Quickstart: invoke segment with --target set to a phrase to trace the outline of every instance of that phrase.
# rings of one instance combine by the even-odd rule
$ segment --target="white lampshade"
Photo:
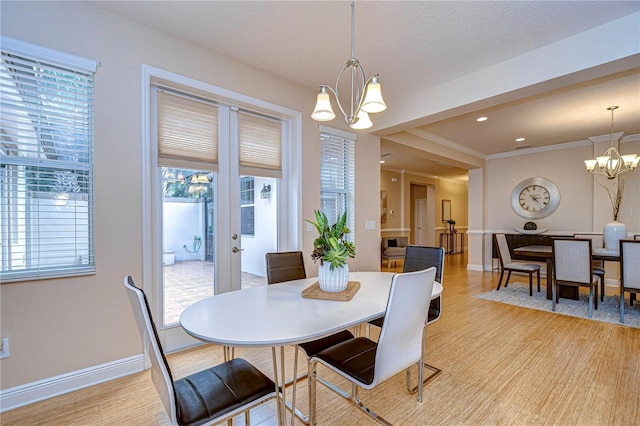
[[[314,110],[311,116],[314,120],[319,121],[329,121],[335,119],[335,114],[332,109],[329,95],[324,87],[321,87],[321,91],[317,94],[317,102]]]
[[[635,160],[637,156],[636,154],[624,154],[626,155],[621,155],[621,158],[625,166],[632,166],[632,165]]]
[[[637,168],[639,163],[640,163],[640,155],[637,155],[633,161],[630,167],[633,169]]]
[[[605,167],[610,158],[608,155],[606,156],[600,156],[596,157],[597,162],[600,167]]]
[[[368,113],[377,113],[385,110],[387,107],[382,97],[381,90],[381,86],[376,77],[372,77],[371,82],[367,85],[366,92],[366,96],[361,108],[364,111]]]
[[[597,163],[597,160],[593,159],[589,159],[591,160],[584,160],[586,166],[588,171],[590,172],[593,171]]]
[[[372,127],[373,124],[370,119],[368,113],[362,110],[357,114],[358,120],[356,123],[350,125],[351,128],[359,130],[363,129],[367,129],[371,127]]]

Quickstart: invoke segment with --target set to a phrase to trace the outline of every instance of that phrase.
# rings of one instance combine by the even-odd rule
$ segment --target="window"
[[[241,231],[242,235],[251,236],[255,235],[254,208],[254,177],[241,177],[241,195],[240,199],[241,209]]]
[[[347,211],[347,225],[352,232],[347,236],[350,241],[354,241],[354,209],[355,135],[321,126],[321,150],[320,169],[321,187],[320,191],[321,197],[320,209],[327,215],[330,223],[335,223],[340,215]]]
[[[8,38],[2,37],[0,72],[0,103],[2,111],[0,126],[0,231],[1,236],[0,261],[3,282],[95,273],[95,267],[93,212],[94,208],[93,180],[94,166],[93,80],[97,62],[75,57]]]

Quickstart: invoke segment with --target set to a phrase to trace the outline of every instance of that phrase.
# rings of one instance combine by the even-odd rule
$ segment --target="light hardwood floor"
[[[498,273],[467,271],[465,255],[446,255],[444,283],[443,315],[428,331],[428,362],[441,368],[444,372],[426,387],[422,405],[404,390],[404,373],[390,379],[375,389],[361,392],[363,401],[396,425],[528,425],[541,424],[564,425],[639,425],[640,413],[640,330],[626,327],[521,308],[478,299],[474,296],[497,286]],[[168,419],[151,383],[149,373],[144,372],[4,413],[0,417],[1,425],[167,425]],[[320,425],[374,425],[369,418],[348,402],[319,386],[318,419]],[[222,349],[214,345],[169,355],[169,361],[177,378],[222,361]],[[269,349],[239,349],[235,355],[247,358],[267,374],[271,373],[271,358]],[[269,402],[251,412],[252,424],[275,425],[275,403]],[[300,382],[297,403],[306,411],[306,382]],[[328,372],[319,368],[319,374],[329,376]],[[287,354],[290,358],[293,350],[287,347]]]

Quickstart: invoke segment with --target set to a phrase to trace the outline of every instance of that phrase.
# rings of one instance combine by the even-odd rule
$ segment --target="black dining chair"
[[[269,285],[289,281],[306,278],[306,273],[303,258],[303,254],[300,250],[291,252],[276,252],[266,253],[266,259],[267,279]],[[352,333],[346,329],[320,339],[296,345],[304,354],[307,360],[307,373],[300,376],[297,375],[298,351],[296,350],[294,358],[294,369],[293,382],[308,376],[311,367],[310,358],[319,352],[327,348],[354,337]],[[325,379],[317,378],[318,381],[332,390],[345,398],[349,398],[352,396]],[[299,413],[305,421],[303,413]]]
[[[136,286],[131,276],[125,276],[124,285],[128,293],[138,328],[151,360],[151,377],[157,392],[161,399],[172,425],[189,426],[209,425],[232,419],[236,415],[244,412],[246,425],[250,424],[249,409],[277,396],[275,383],[249,362],[241,358],[234,359],[174,381],[170,367],[164,354],[150,310],[148,302],[143,290]]]

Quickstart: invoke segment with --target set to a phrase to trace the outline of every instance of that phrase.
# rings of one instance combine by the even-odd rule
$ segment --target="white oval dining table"
[[[351,272],[348,280],[360,282],[360,288],[350,301],[343,301],[303,298],[301,292],[318,281],[317,277],[291,281],[214,295],[188,306],[180,316],[180,325],[190,335],[202,341],[227,347],[272,347],[273,371],[277,388],[279,387],[276,348],[308,342],[367,322],[385,315],[393,273],[387,272]],[[279,424],[286,424],[284,413],[286,405],[285,387],[281,387],[282,396],[278,409]],[[432,293],[432,300],[442,294],[442,284],[435,282]],[[281,348],[281,384],[285,381],[284,353]],[[306,422],[307,418],[295,410],[295,383],[294,379],[294,400],[288,407]],[[292,425],[295,420],[292,413]]]

